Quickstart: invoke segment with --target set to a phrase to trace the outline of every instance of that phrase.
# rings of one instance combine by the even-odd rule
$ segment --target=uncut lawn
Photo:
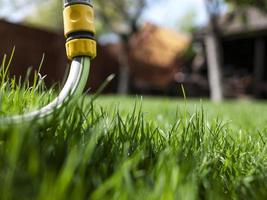
[[[133,97],[101,96],[95,99],[92,94],[66,103],[64,107],[57,111],[48,119],[41,121],[37,119],[31,122],[16,125],[8,124],[0,124],[0,199],[165,199],[267,199],[267,194],[267,128],[266,102],[246,101],[230,101],[220,104],[211,103],[207,100],[198,100],[151,97]],[[0,86],[0,116],[26,112],[44,105],[55,96],[55,91],[51,90],[47,91],[38,81],[31,87],[27,84],[16,85],[15,81],[4,78]]]

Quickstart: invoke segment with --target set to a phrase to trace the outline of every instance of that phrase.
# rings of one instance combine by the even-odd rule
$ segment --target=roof
[[[257,8],[253,7],[249,7],[244,10],[236,10],[221,17],[220,16],[219,22],[219,26],[222,32],[225,36],[229,35],[247,33],[252,33],[264,31],[267,31],[267,14],[263,11]]]
[[[230,38],[249,37],[259,35],[266,35],[267,33],[267,13],[255,7],[246,7],[248,8],[237,9],[231,12],[229,12],[223,15],[218,18],[218,24],[221,36],[221,37],[226,38],[224,39]],[[209,30],[208,26],[201,28],[196,32],[194,34],[194,40],[203,40],[206,34]]]

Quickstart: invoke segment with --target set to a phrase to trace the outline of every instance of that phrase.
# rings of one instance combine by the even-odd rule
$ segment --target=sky
[[[207,21],[207,17],[205,11],[204,4],[204,0],[165,0],[153,5],[144,13],[142,21],[148,21],[164,26],[172,28],[177,28],[177,21],[183,17],[188,11],[194,11],[196,14],[196,25],[202,25]],[[9,16],[9,20],[14,22],[18,22],[22,19],[25,14],[29,12],[30,8],[26,8],[16,12]],[[9,0],[2,0],[5,4],[0,9],[0,16],[6,16],[10,13],[9,6]],[[19,0],[22,1],[24,0]]]
[[[206,23],[208,18],[206,14],[204,3],[204,0],[165,0],[158,4],[156,4],[146,11],[146,12],[143,19],[148,20],[160,25],[167,26],[165,27],[177,28],[177,21],[181,20],[186,14],[188,11],[192,11],[196,13],[196,22],[194,22],[198,25],[202,25]]]
[[[17,9],[15,13],[11,5],[10,0],[1,0],[0,15],[1,19],[3,17],[7,19],[12,22],[20,22],[24,17],[26,15],[33,9],[33,5],[24,6],[22,9],[18,10]],[[17,0],[18,4],[22,4],[26,1],[24,0]]]

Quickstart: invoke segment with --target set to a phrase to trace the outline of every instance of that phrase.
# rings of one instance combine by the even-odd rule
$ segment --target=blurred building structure
[[[199,31],[194,35],[193,43],[191,37],[160,27],[151,24],[147,24],[131,37],[129,41],[129,52],[128,59],[130,70],[130,93],[151,94],[182,95],[179,90],[180,84],[183,84],[189,97],[202,96],[207,96],[210,94],[206,53],[205,38],[207,33],[205,28]],[[254,8],[249,8],[241,15],[237,12],[227,14],[221,17],[218,22],[220,31],[220,44],[223,61],[223,82],[224,96],[229,97],[255,96],[262,97],[267,97],[267,76],[266,63],[267,51],[266,47],[267,43],[267,16],[260,11]],[[42,75],[47,75],[45,80],[48,86],[54,85],[54,83],[62,82],[67,69],[68,63],[65,53],[65,39],[62,33],[56,33],[6,22],[0,20],[0,34],[1,38],[0,55],[11,54],[13,47],[17,48],[11,64],[11,75],[21,76],[25,76],[29,67],[38,68],[41,62],[43,53],[45,56],[41,72]],[[120,44],[111,44],[107,43],[104,45],[98,44],[98,56],[93,62],[88,87],[91,91],[95,91],[103,82],[108,75],[114,73],[117,77],[108,87],[105,92],[114,93],[118,92],[118,77],[120,69],[120,53],[122,48]]]
[[[37,71],[42,59],[43,55],[45,56],[42,69],[42,74],[50,74],[47,77],[47,83],[52,83],[63,78],[61,74],[64,74],[65,66],[67,66],[67,61],[65,58],[64,42],[65,40],[60,34],[48,32],[47,31],[31,28],[16,24],[9,23],[4,21],[0,21],[0,35],[1,39],[0,44],[0,54],[1,58],[5,53],[8,57],[12,54],[12,49],[15,48],[15,52],[10,67],[11,75],[20,75],[23,77],[25,76],[29,67],[31,67]]]
[[[240,12],[237,10],[220,17],[218,21],[221,54],[222,56],[222,68],[223,86],[224,96],[229,97],[255,96],[267,98],[267,72],[266,65],[267,51],[266,47],[267,43],[267,15],[263,12],[256,8],[250,7]],[[207,30],[205,29],[195,34],[195,43],[202,47],[205,51],[198,53],[206,58],[206,49],[205,38],[207,34]],[[206,68],[207,62],[202,62],[197,68]]]
[[[178,92],[175,79],[185,65],[185,59],[183,59],[184,54],[191,42],[190,38],[172,31],[149,24],[147,24],[130,39],[129,43],[130,49],[129,53],[130,79],[130,88],[132,93],[159,94],[174,94]],[[15,24],[9,23],[4,21],[0,21],[0,35],[2,39],[0,49],[0,55],[10,55],[15,46],[15,54],[12,60],[11,67],[11,75],[26,77],[25,76],[29,67],[37,70],[41,62],[43,54],[45,55],[41,70],[41,74],[46,76],[45,80],[48,86],[62,81],[67,68],[68,62],[65,53],[65,39],[62,33],[55,33]],[[119,63],[121,48],[120,44],[106,44],[104,45],[98,44],[98,56],[93,62],[91,69],[90,77],[88,85],[91,91],[95,91],[111,73],[118,76],[108,87],[105,92],[117,92],[118,85]],[[171,90],[174,86],[176,91],[172,93]]]
[[[44,57],[41,69],[41,75],[46,76],[45,81],[48,86],[50,86],[63,81],[68,68],[68,62],[65,51],[65,39],[63,33],[50,32],[17,24],[13,24],[5,21],[0,21],[0,38],[1,36],[0,54],[3,58],[6,53],[8,60],[12,52],[13,48],[15,48],[15,52],[11,63],[10,70],[11,76],[21,77],[25,77],[29,68],[37,71],[42,61],[43,54]],[[111,73],[117,73],[118,61],[115,59],[118,57],[116,49],[118,49],[118,45],[106,45],[104,46],[98,46],[98,57],[95,59],[91,68],[91,73],[88,85],[91,91],[95,91]],[[116,79],[107,87],[106,92],[114,92],[116,87]]]

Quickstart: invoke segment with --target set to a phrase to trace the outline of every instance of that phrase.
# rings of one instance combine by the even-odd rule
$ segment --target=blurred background
[[[108,0],[95,0],[94,2],[97,29],[98,57],[94,60],[88,85],[91,92],[95,91],[103,82],[107,76],[113,73],[117,76],[107,88],[104,93],[157,95],[172,96],[182,96],[181,85],[183,85],[188,97],[209,97],[215,101],[220,101],[226,98],[267,98],[266,44],[267,40],[267,3],[263,0],[252,1],[248,0]],[[45,56],[41,71],[42,75],[46,75],[46,83],[49,87],[63,80],[68,63],[65,53],[65,39],[63,35],[62,0],[0,0],[0,55],[4,58],[5,54],[10,55],[15,46],[15,53],[11,66],[11,75],[25,77],[28,68],[38,69],[44,54]]]

